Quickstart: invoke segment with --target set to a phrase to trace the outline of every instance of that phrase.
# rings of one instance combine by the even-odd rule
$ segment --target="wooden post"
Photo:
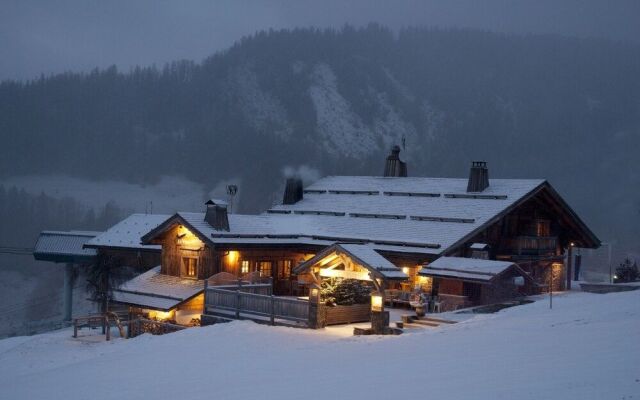
[[[104,323],[106,326],[106,340],[109,341],[110,339],[110,327],[108,317],[106,314],[104,317]]]
[[[204,298],[202,314],[206,314],[207,312],[207,307],[208,289],[208,279],[205,279],[204,282]]]
[[[75,319],[73,320],[74,330],[73,337],[76,338],[77,338],[78,327],[77,326],[77,319]]]
[[[235,313],[236,319],[240,319],[240,309],[241,289],[242,283],[241,279],[238,279],[238,286],[236,294],[236,315]]]
[[[63,320],[70,323],[72,315],[72,305],[73,283],[73,263],[66,263],[64,271],[63,298]]]
[[[270,297],[271,309],[270,322],[272,326],[275,325],[275,306],[274,297],[272,293]]]
[[[566,290],[571,290],[572,272],[572,255],[573,243],[570,243],[568,249],[568,255],[566,269]]]

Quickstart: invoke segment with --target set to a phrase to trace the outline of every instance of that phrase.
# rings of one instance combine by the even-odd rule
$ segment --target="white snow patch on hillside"
[[[265,134],[274,134],[278,137],[285,140],[291,137],[293,130],[290,126],[286,110],[279,101],[270,94],[262,90],[259,85],[256,73],[246,66],[238,69],[233,77],[233,84],[238,93],[238,100],[246,119],[249,123],[257,132]]]
[[[312,83],[309,89],[310,95],[315,108],[317,120],[317,129],[323,141],[323,145],[328,152],[335,155],[344,155],[359,158],[379,149],[378,145],[372,134],[363,123],[358,115],[353,112],[348,102],[339,92],[337,86],[337,79],[331,68],[325,64],[318,64],[313,69],[311,76]]]
[[[423,132],[426,137],[431,140],[435,139],[443,128],[445,116],[443,112],[433,107],[429,101],[424,100],[421,106],[423,125]]]
[[[410,123],[403,120],[396,110],[390,103],[386,93],[377,93],[376,96],[379,112],[374,122],[374,131],[382,140],[385,149],[391,148],[394,145],[398,145],[402,143],[402,139],[405,138],[407,143],[417,143],[418,137],[415,127]],[[405,159],[406,162],[406,154]]]
[[[380,399],[413,398],[472,399],[629,399],[640,397],[640,307],[640,291],[602,295],[583,293],[572,293],[555,297],[553,310],[549,310],[547,300],[504,310],[496,314],[476,316],[458,324],[432,329],[421,329],[399,336],[352,337],[343,335],[344,329],[306,330],[256,325],[250,322],[237,322],[187,330],[159,337],[143,336],[130,340],[116,339],[107,343],[94,336],[73,340],[69,330],[25,338],[14,338],[0,341],[0,383],[3,399],[82,399],[169,398],[192,399]]]
[[[200,184],[178,176],[163,176],[157,184],[149,185],[133,184],[120,181],[94,181],[62,175],[30,175],[9,177],[0,181],[7,189],[14,186],[36,195],[42,192],[54,198],[71,197],[87,207],[101,208],[110,201],[115,201],[118,207],[134,212],[141,212],[150,211],[150,201],[152,204],[154,213],[172,213],[178,211],[191,211],[198,212],[203,210],[205,198],[205,190]]]

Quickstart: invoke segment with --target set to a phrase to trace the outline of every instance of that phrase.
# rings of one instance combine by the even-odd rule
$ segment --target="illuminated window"
[[[286,279],[290,277],[291,274],[292,260],[283,260],[278,270],[278,277],[282,279]]]
[[[185,277],[192,278],[196,278],[197,276],[197,258],[189,257],[183,257],[182,260],[182,276]]]
[[[250,264],[248,260],[242,260],[241,263],[241,271],[239,271],[243,274],[245,274],[249,273],[249,270]]]
[[[260,274],[261,277],[271,277],[272,275],[272,262],[270,261],[260,261],[258,264],[258,270]]]

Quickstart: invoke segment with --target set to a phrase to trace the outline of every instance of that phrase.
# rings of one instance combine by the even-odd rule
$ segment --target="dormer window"
[[[483,243],[473,243],[470,247],[471,254],[471,258],[480,259],[489,259],[489,247],[487,244]]]

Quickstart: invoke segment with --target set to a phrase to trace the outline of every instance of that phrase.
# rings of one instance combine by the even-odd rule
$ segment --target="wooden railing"
[[[519,236],[507,239],[504,248],[512,254],[523,255],[535,255],[547,253],[555,251],[557,244],[557,237],[522,236]]]
[[[268,322],[273,325],[277,324],[284,324],[307,325],[309,316],[309,303],[303,300],[293,299],[255,293],[245,291],[252,285],[244,285],[241,290],[218,287],[207,287],[205,291],[205,314],[221,316],[238,319],[252,319],[261,322]]]

